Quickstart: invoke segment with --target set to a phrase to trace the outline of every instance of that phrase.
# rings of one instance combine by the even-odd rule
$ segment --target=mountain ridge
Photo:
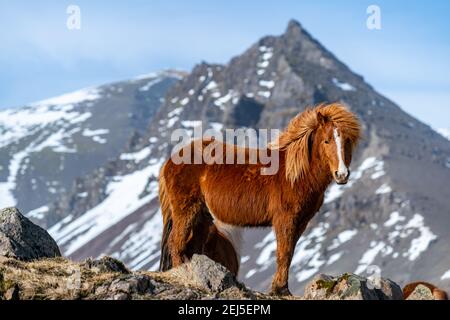
[[[21,108],[5,109],[0,112],[0,130],[3,134],[0,143],[2,154],[0,158],[0,200],[4,206],[16,205],[19,201],[22,210],[29,211],[38,218],[44,216],[46,204],[57,199],[56,193],[70,189],[73,182],[103,164],[107,159],[116,157],[132,139],[135,132],[144,132],[148,121],[159,105],[165,91],[182,74],[169,70],[122,82],[116,82],[106,85],[87,88],[42,101],[35,102]],[[146,90],[145,84],[158,79],[159,88],[155,88],[154,92]],[[76,166],[81,161],[82,167]],[[70,168],[77,167],[75,171]]]
[[[76,259],[107,254],[125,261],[133,269],[156,269],[158,264],[161,223],[157,199],[157,169],[169,155],[171,147],[170,134],[173,129],[183,128],[189,131],[198,123],[214,128],[284,128],[289,120],[308,105],[338,101],[344,103],[362,119],[364,136],[351,167],[353,173],[349,184],[342,187],[332,184],[327,193],[324,205],[298,243],[291,270],[291,287],[295,293],[301,291],[308,280],[317,272],[336,273],[352,270],[365,274],[375,269],[403,283],[424,277],[449,289],[446,271],[450,269],[450,260],[439,252],[448,251],[449,238],[444,225],[449,220],[450,196],[446,182],[450,176],[450,142],[381,95],[307,33],[299,23],[291,21],[284,35],[264,37],[240,55],[234,57],[225,65],[199,63],[189,73],[168,87],[163,100],[141,133],[133,138],[127,150],[79,181],[80,188],[68,191],[48,209],[61,219],[51,223],[50,233],[66,253]],[[269,230],[246,230],[240,276],[243,282],[258,290],[266,290],[274,270],[275,239]],[[90,203],[77,196],[85,192],[97,194]],[[123,204],[113,200],[125,194]]]

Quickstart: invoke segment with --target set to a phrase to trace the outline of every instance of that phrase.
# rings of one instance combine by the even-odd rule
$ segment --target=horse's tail
[[[160,171],[159,182],[159,196],[161,211],[163,218],[163,231],[161,243],[160,267],[160,271],[164,271],[169,270],[172,266],[172,259],[170,253],[169,242],[169,238],[172,228],[172,212],[170,203],[168,198],[166,180],[165,182],[164,171],[165,166],[164,164]]]
[[[410,283],[404,286],[403,291],[403,296],[405,300],[411,295],[418,285],[422,285],[430,289],[435,300],[448,300],[448,296],[446,292],[438,288],[432,284],[425,282],[413,282],[415,283]]]

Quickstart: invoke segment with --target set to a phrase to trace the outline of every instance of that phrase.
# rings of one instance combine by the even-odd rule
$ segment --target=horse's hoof
[[[272,288],[269,294],[273,296],[292,296],[292,294],[289,290],[287,286],[283,287],[278,287]]]

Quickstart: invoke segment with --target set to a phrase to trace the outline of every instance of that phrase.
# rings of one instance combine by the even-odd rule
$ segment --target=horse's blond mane
[[[338,128],[345,139],[350,139],[353,146],[357,143],[360,137],[360,125],[357,117],[343,105],[339,103],[322,104],[312,108],[308,108],[291,120],[284,132],[281,133],[276,142],[270,144],[271,149],[286,150],[286,176],[287,180],[293,183],[299,178],[304,177],[309,169],[309,165],[310,145],[309,141],[311,136],[319,126],[318,114],[320,113],[323,117],[332,122],[334,126]]]

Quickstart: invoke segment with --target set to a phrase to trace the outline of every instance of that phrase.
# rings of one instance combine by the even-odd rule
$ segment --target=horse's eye
[[[329,144],[329,141],[327,140],[323,141],[326,143],[324,144]]]

